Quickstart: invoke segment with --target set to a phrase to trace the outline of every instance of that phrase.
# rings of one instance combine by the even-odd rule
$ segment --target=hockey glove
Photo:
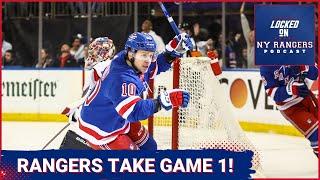
[[[300,97],[304,97],[308,96],[309,92],[309,90],[305,83],[296,81],[292,78],[289,82],[286,87],[286,90],[289,95],[295,95]]]
[[[184,53],[186,53],[186,51],[191,50],[193,49],[193,45],[189,35],[185,33],[180,33],[182,34],[177,35],[167,44],[165,48],[167,53],[171,54],[169,55],[176,58],[177,57],[179,58],[183,56]]]
[[[190,96],[188,92],[184,90],[180,89],[172,89],[174,90],[170,90],[161,92],[159,96],[158,95],[158,100],[162,107],[168,111],[174,107],[178,107],[179,106],[183,107],[187,107],[189,102]]]
[[[70,104],[66,107],[65,108],[61,114],[66,115],[68,118],[70,124],[75,123],[77,122],[76,117],[75,118],[76,113],[79,109],[79,108],[83,103],[85,99],[85,97],[82,98]]]
[[[74,116],[76,112],[76,110],[79,108],[71,108],[71,109],[68,107],[66,107],[61,114],[66,115],[68,118],[68,122],[71,124],[78,122],[77,121]]]

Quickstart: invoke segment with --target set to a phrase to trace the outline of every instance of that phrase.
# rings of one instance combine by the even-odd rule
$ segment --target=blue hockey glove
[[[173,57],[182,57],[185,52],[186,54],[186,51],[191,50],[193,49],[193,45],[189,35],[185,33],[181,33],[181,34],[175,36],[166,46],[166,52],[167,52]]]

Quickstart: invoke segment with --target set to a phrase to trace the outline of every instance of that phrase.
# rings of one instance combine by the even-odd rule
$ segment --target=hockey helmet
[[[86,68],[90,69],[96,64],[99,62],[112,59],[116,52],[115,47],[112,40],[107,37],[100,37],[98,38],[97,38],[90,43],[88,50],[88,57],[86,60]]]
[[[131,34],[126,42],[125,46],[125,50],[128,51],[133,51],[142,50],[154,52],[156,51],[156,44],[152,36],[146,33],[136,32],[132,34]]]

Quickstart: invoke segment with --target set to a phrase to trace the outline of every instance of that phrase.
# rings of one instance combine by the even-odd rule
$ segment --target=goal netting
[[[175,61],[173,70],[161,74],[156,77],[154,81],[154,96],[156,97],[160,91],[167,89],[178,88],[184,89],[190,92],[190,99],[189,106],[185,108],[174,109],[171,111],[160,110],[149,122],[149,129],[158,143],[159,149],[223,149],[235,151],[241,151],[250,150],[254,152],[253,161],[253,168],[256,170],[261,169],[260,160],[260,156],[258,151],[246,136],[232,112],[230,107],[231,105],[228,99],[226,87],[220,84],[218,77],[214,76],[210,64],[210,59],[205,57],[193,57],[191,58],[183,58],[179,61]]]

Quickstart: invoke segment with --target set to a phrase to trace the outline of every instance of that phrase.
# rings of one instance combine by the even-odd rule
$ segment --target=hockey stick
[[[158,2],[163,12],[163,13],[167,19],[171,27],[177,36],[180,34],[181,34],[181,33],[175,22],[171,16],[169,14],[167,10],[163,4],[162,2]],[[191,49],[188,49],[187,51],[188,55],[192,56],[191,55]]]
[[[208,56],[211,60],[210,64],[213,72],[215,76],[220,75],[222,72],[216,55],[212,53],[209,55],[208,53]],[[166,17],[176,35],[179,35],[180,33],[180,31],[173,19],[169,14],[167,10],[163,4],[162,2],[158,2],[163,12],[163,13]],[[190,49],[188,51],[190,54]]]
[[[82,98],[70,104],[65,108],[61,114],[65,115],[71,112],[70,111],[70,110],[76,107],[78,107],[84,102],[86,98],[89,93],[88,94],[89,88],[88,86],[83,92],[82,97]],[[68,122],[54,137],[50,139],[50,141],[41,149],[43,150],[58,136],[72,123]],[[77,121],[72,115],[72,121],[76,122]]]
[[[159,2],[159,4],[163,12],[171,26],[177,36],[178,35],[180,34],[180,31],[173,19],[169,14],[166,9],[162,2]]]
[[[65,115],[71,112],[70,111],[70,110],[75,107],[79,106],[79,104],[81,104],[84,100],[84,98],[79,99],[81,100],[76,101],[65,108],[61,114]],[[55,141],[55,138],[61,134],[63,130],[64,131],[71,123],[70,124],[70,119],[69,121],[54,137],[41,149],[44,150],[54,139]],[[68,115],[68,116],[72,115],[72,120],[73,122],[77,122],[77,121],[74,117],[72,114],[72,113]]]
[[[69,123],[65,125],[56,135],[52,138],[51,139],[42,149],[43,150],[54,140],[56,140],[54,139],[62,133],[62,131],[63,131],[71,124]]]

